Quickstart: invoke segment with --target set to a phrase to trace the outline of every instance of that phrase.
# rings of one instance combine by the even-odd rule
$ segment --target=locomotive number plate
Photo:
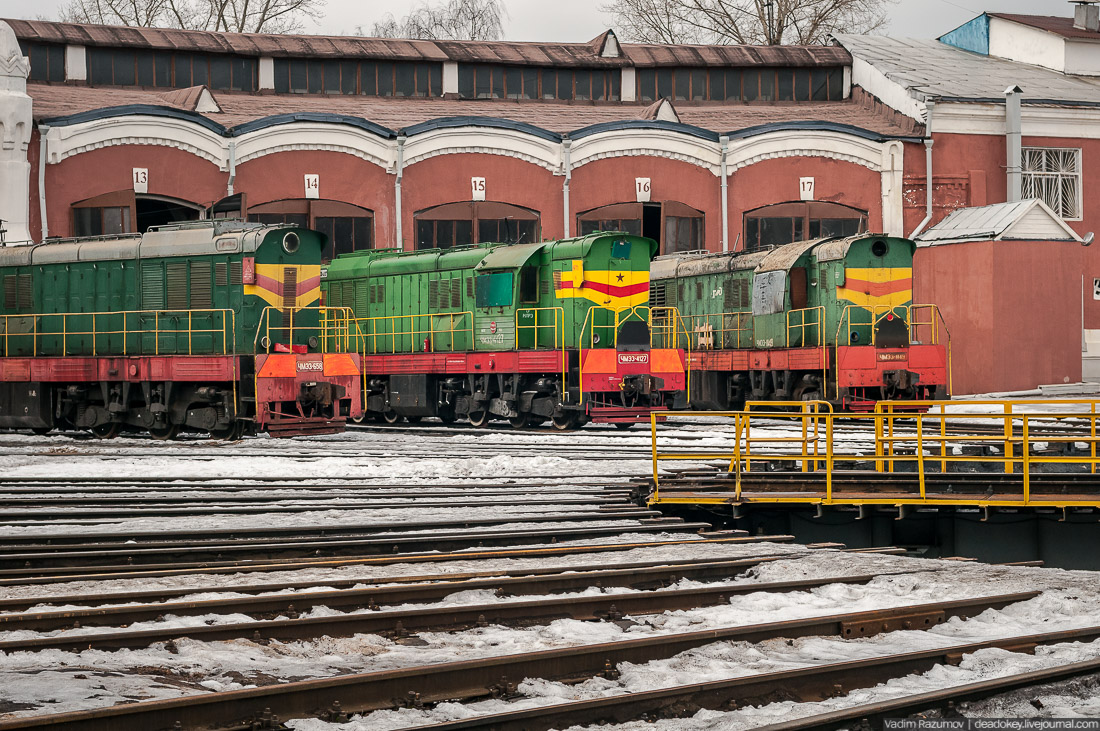
[[[297,371],[323,371],[323,362],[319,361],[299,361],[297,364]]]
[[[618,363],[621,365],[628,365],[647,364],[649,361],[649,353],[618,353]]]
[[[877,355],[877,360],[881,362],[900,361],[907,361],[907,354],[903,352],[879,352]]]

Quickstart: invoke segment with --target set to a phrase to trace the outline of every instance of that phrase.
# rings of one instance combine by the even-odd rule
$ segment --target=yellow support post
[[[1090,414],[1091,414],[1090,421],[1091,426],[1090,437],[1091,437],[1090,444],[1091,465],[1090,469],[1091,473],[1096,474],[1096,404],[1094,401],[1091,405]]]
[[[917,412],[917,435],[916,455],[918,470],[918,476],[920,496],[921,500],[926,499],[926,490],[924,460],[923,443],[923,414]]]
[[[947,462],[946,458],[947,452],[947,440],[946,429],[947,417],[945,404],[940,404],[940,428],[941,450],[941,473],[947,473]]]
[[[742,425],[747,433],[749,415],[747,414],[735,414],[735,430],[734,463],[736,465],[735,488],[735,499],[740,501],[742,488],[741,471],[741,441]],[[744,425],[741,424],[743,419]]]
[[[832,480],[833,476],[834,456],[834,432],[833,421],[834,417],[832,413],[827,413],[825,418],[827,430],[826,435],[826,500],[831,503],[833,499],[833,484]]]
[[[808,472],[808,467],[807,457],[808,455],[808,448],[807,439],[808,435],[807,410],[807,405],[804,403],[801,408],[802,415],[801,419],[802,437],[801,449],[802,457],[802,472]]]
[[[1028,415],[1022,414],[1022,453],[1021,458],[1022,462],[1023,484],[1023,499],[1026,506],[1030,501],[1030,453],[1029,432]]]
[[[1012,408],[1010,403],[1006,402],[1003,407],[1004,417],[1004,442],[1005,472],[1010,474],[1014,471],[1012,457],[1013,459],[1012,436],[1013,431],[1012,426]]]
[[[657,445],[657,433],[656,426],[657,422],[656,413],[651,411],[650,415],[651,427],[651,441],[653,460],[654,499],[654,501],[659,501],[659,496],[658,458]]]
[[[875,471],[880,473],[884,471],[884,461],[880,458],[884,455],[883,442],[883,435],[884,431],[883,427],[884,415],[882,408],[881,402],[875,404],[874,415],[875,441],[875,452],[877,458],[875,462]]]

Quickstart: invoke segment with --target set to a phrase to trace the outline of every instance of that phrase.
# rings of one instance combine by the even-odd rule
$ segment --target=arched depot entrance
[[[705,216],[702,212],[676,201],[649,203],[627,203],[611,204],[583,212],[577,216],[577,229],[581,235],[602,231],[616,231],[645,236],[660,242],[659,254],[664,254],[705,249]]]
[[[180,199],[150,194],[135,194],[131,189],[103,194],[72,204],[71,232],[73,236],[88,236],[113,235],[137,232],[144,233],[151,227],[204,218],[203,206]]]
[[[247,207],[247,217],[249,221],[271,224],[288,224],[316,230],[325,234],[330,241],[322,252],[322,260],[325,264],[338,255],[373,248],[373,211],[341,201],[317,199],[285,199]]]
[[[833,236],[850,236],[867,231],[868,211],[836,203],[824,201],[793,201],[763,206],[744,213],[744,251],[752,251],[795,242]]]
[[[483,243],[532,243],[541,241],[540,215],[538,211],[507,203],[492,201],[466,201],[439,205],[418,211],[414,213],[416,249],[448,248]]]

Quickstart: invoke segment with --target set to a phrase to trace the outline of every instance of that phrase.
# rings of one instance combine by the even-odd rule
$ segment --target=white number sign
[[[801,177],[799,180],[799,184],[800,200],[814,200],[815,177]]]
[[[133,189],[135,193],[148,193],[148,181],[149,177],[148,173],[148,169],[140,168],[133,168]]]
[[[319,199],[319,174],[304,174],[305,196],[308,199]]]
[[[472,200],[477,201],[484,201],[486,192],[486,182],[484,177],[472,177],[471,180]]]
[[[636,198],[637,202],[649,202],[651,199],[651,178],[636,178]]]
[[[1093,283],[1094,281],[1094,285],[1093,296],[1094,300],[1100,300],[1100,279],[1094,278]]]

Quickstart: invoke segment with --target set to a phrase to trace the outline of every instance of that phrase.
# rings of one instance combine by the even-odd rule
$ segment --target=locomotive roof
[[[805,253],[812,251],[815,259],[820,262],[844,259],[852,245],[858,241],[873,237],[898,238],[875,233],[864,233],[844,238],[830,237],[782,245],[774,248],[746,253],[740,252],[729,252],[664,256],[656,258],[651,267],[651,279],[655,280],[679,276],[693,276],[751,269],[758,272],[790,270]]]
[[[294,227],[240,222],[216,222],[156,227],[143,234],[50,240],[43,243],[0,249],[0,266],[26,266],[39,264],[198,255],[242,253],[254,253],[269,231]]]

